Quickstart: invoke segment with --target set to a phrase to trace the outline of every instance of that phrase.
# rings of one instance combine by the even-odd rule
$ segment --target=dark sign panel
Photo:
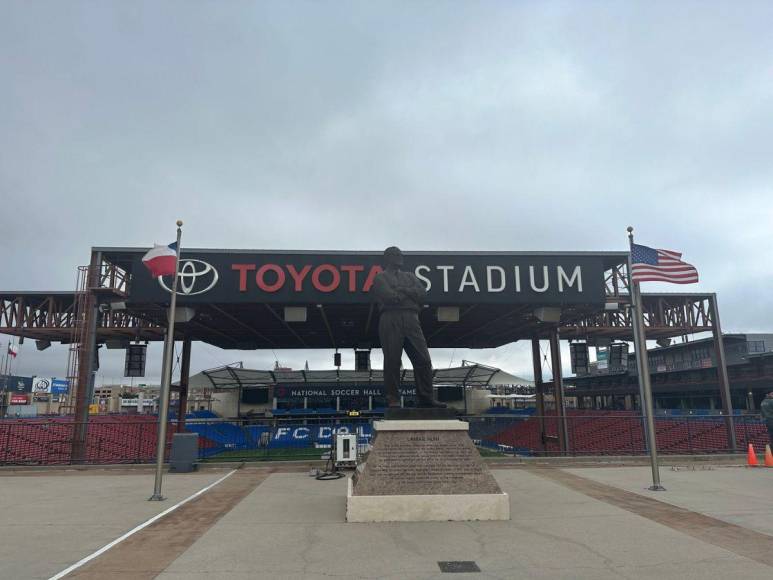
[[[268,253],[195,250],[183,253],[179,270],[179,304],[210,303],[366,303],[371,301],[370,293],[375,277],[381,270],[381,253]],[[508,254],[500,253],[482,254],[406,253],[404,269],[414,272],[426,287],[428,304],[519,303],[552,305],[585,304],[600,304],[604,302],[604,254]],[[153,279],[141,263],[141,253],[137,254],[129,300],[133,302],[164,302],[168,300],[171,277]]]
[[[313,397],[331,397],[374,396],[378,397],[385,396],[383,384],[367,385],[355,385],[349,384],[343,385],[332,383],[332,384],[277,385],[274,389],[274,395],[279,399]],[[406,385],[399,388],[400,394],[404,396],[415,396],[415,385]]]
[[[0,390],[1,390],[13,393],[28,393],[32,392],[33,377],[28,377],[8,375],[0,377]]]

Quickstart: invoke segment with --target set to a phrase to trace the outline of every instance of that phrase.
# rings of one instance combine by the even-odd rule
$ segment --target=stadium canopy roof
[[[233,364],[205,370],[190,377],[189,387],[209,387],[220,390],[261,387],[273,385],[314,385],[334,383],[365,385],[372,383],[379,384],[383,383],[383,372],[379,370],[364,371],[344,370],[312,370],[306,371],[266,370],[255,370],[242,368],[240,364]],[[499,369],[480,364],[475,363],[465,366],[434,370],[434,384],[464,385],[474,387],[484,387],[490,385],[493,378],[502,373],[519,381],[523,380]],[[402,382],[409,384],[414,383],[413,370],[403,369]],[[533,383],[524,379],[523,382],[507,383],[528,385]]]
[[[378,310],[369,291],[381,266],[382,252],[240,250],[182,249],[176,338],[202,341],[228,349],[331,348],[374,348],[380,345],[377,326]],[[548,337],[557,325],[570,326],[604,311],[613,287],[618,294],[627,292],[619,273],[626,263],[627,252],[405,252],[405,269],[414,272],[428,288],[425,307],[419,316],[430,348],[493,348],[523,338]],[[84,288],[99,302],[99,319],[96,329],[97,341],[163,340],[171,279],[153,279],[141,262],[146,248],[100,248],[92,248],[92,265]],[[0,332],[52,342],[73,342],[79,316],[79,292],[0,292]]]
[[[379,348],[378,312],[369,290],[380,267],[382,252],[183,249],[175,340],[201,341],[226,349]],[[627,252],[568,252],[405,252],[405,269],[414,272],[429,289],[420,318],[430,348],[493,348],[522,339],[549,338],[558,328],[561,339],[632,339],[627,280]],[[133,341],[161,341],[164,337],[171,279],[153,279],[141,262],[146,248],[92,248],[91,266],[81,268],[80,285],[76,292],[0,291],[0,333],[41,340],[40,349],[53,342],[83,342],[90,326],[85,323],[93,303],[96,313],[95,342],[119,349]],[[711,294],[644,294],[645,322],[647,337],[653,339],[712,331]]]

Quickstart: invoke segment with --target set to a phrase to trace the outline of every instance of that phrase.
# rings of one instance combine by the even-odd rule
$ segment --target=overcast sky
[[[773,240],[773,3],[767,2],[336,2],[1,2],[0,9],[0,230],[3,236],[1,290],[73,289],[76,267],[87,262],[91,245],[144,246],[173,240],[175,218],[185,219],[184,244],[199,247],[379,250],[394,243],[408,250],[626,250],[626,225],[634,225],[640,243],[681,251],[700,270],[701,282],[685,290],[718,292],[725,331],[773,331],[769,255]],[[531,376],[528,345],[519,343],[492,351],[434,351],[436,367],[468,358]],[[22,374],[63,375],[67,350],[59,346],[38,354],[28,340],[13,370]],[[274,353],[224,351],[205,345],[194,347],[193,371],[240,359],[255,369],[273,366]],[[330,367],[331,352],[283,351],[276,355],[289,366]],[[99,382],[121,381],[123,351],[103,353]],[[158,348],[149,359],[148,375],[161,374]],[[681,290],[649,283],[644,290]]]

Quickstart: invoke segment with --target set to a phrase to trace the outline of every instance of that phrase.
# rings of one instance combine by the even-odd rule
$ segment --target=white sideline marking
[[[151,524],[214,487],[238,471],[234,469],[222,477],[183,500],[145,521],[111,542],[48,579],[50,580],[59,580],[110,549]]]

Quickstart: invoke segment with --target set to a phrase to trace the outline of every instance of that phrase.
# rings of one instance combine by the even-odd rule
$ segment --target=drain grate
[[[443,562],[438,562],[438,564],[442,573],[470,573],[481,572],[481,571],[477,564],[473,561],[441,561]]]

